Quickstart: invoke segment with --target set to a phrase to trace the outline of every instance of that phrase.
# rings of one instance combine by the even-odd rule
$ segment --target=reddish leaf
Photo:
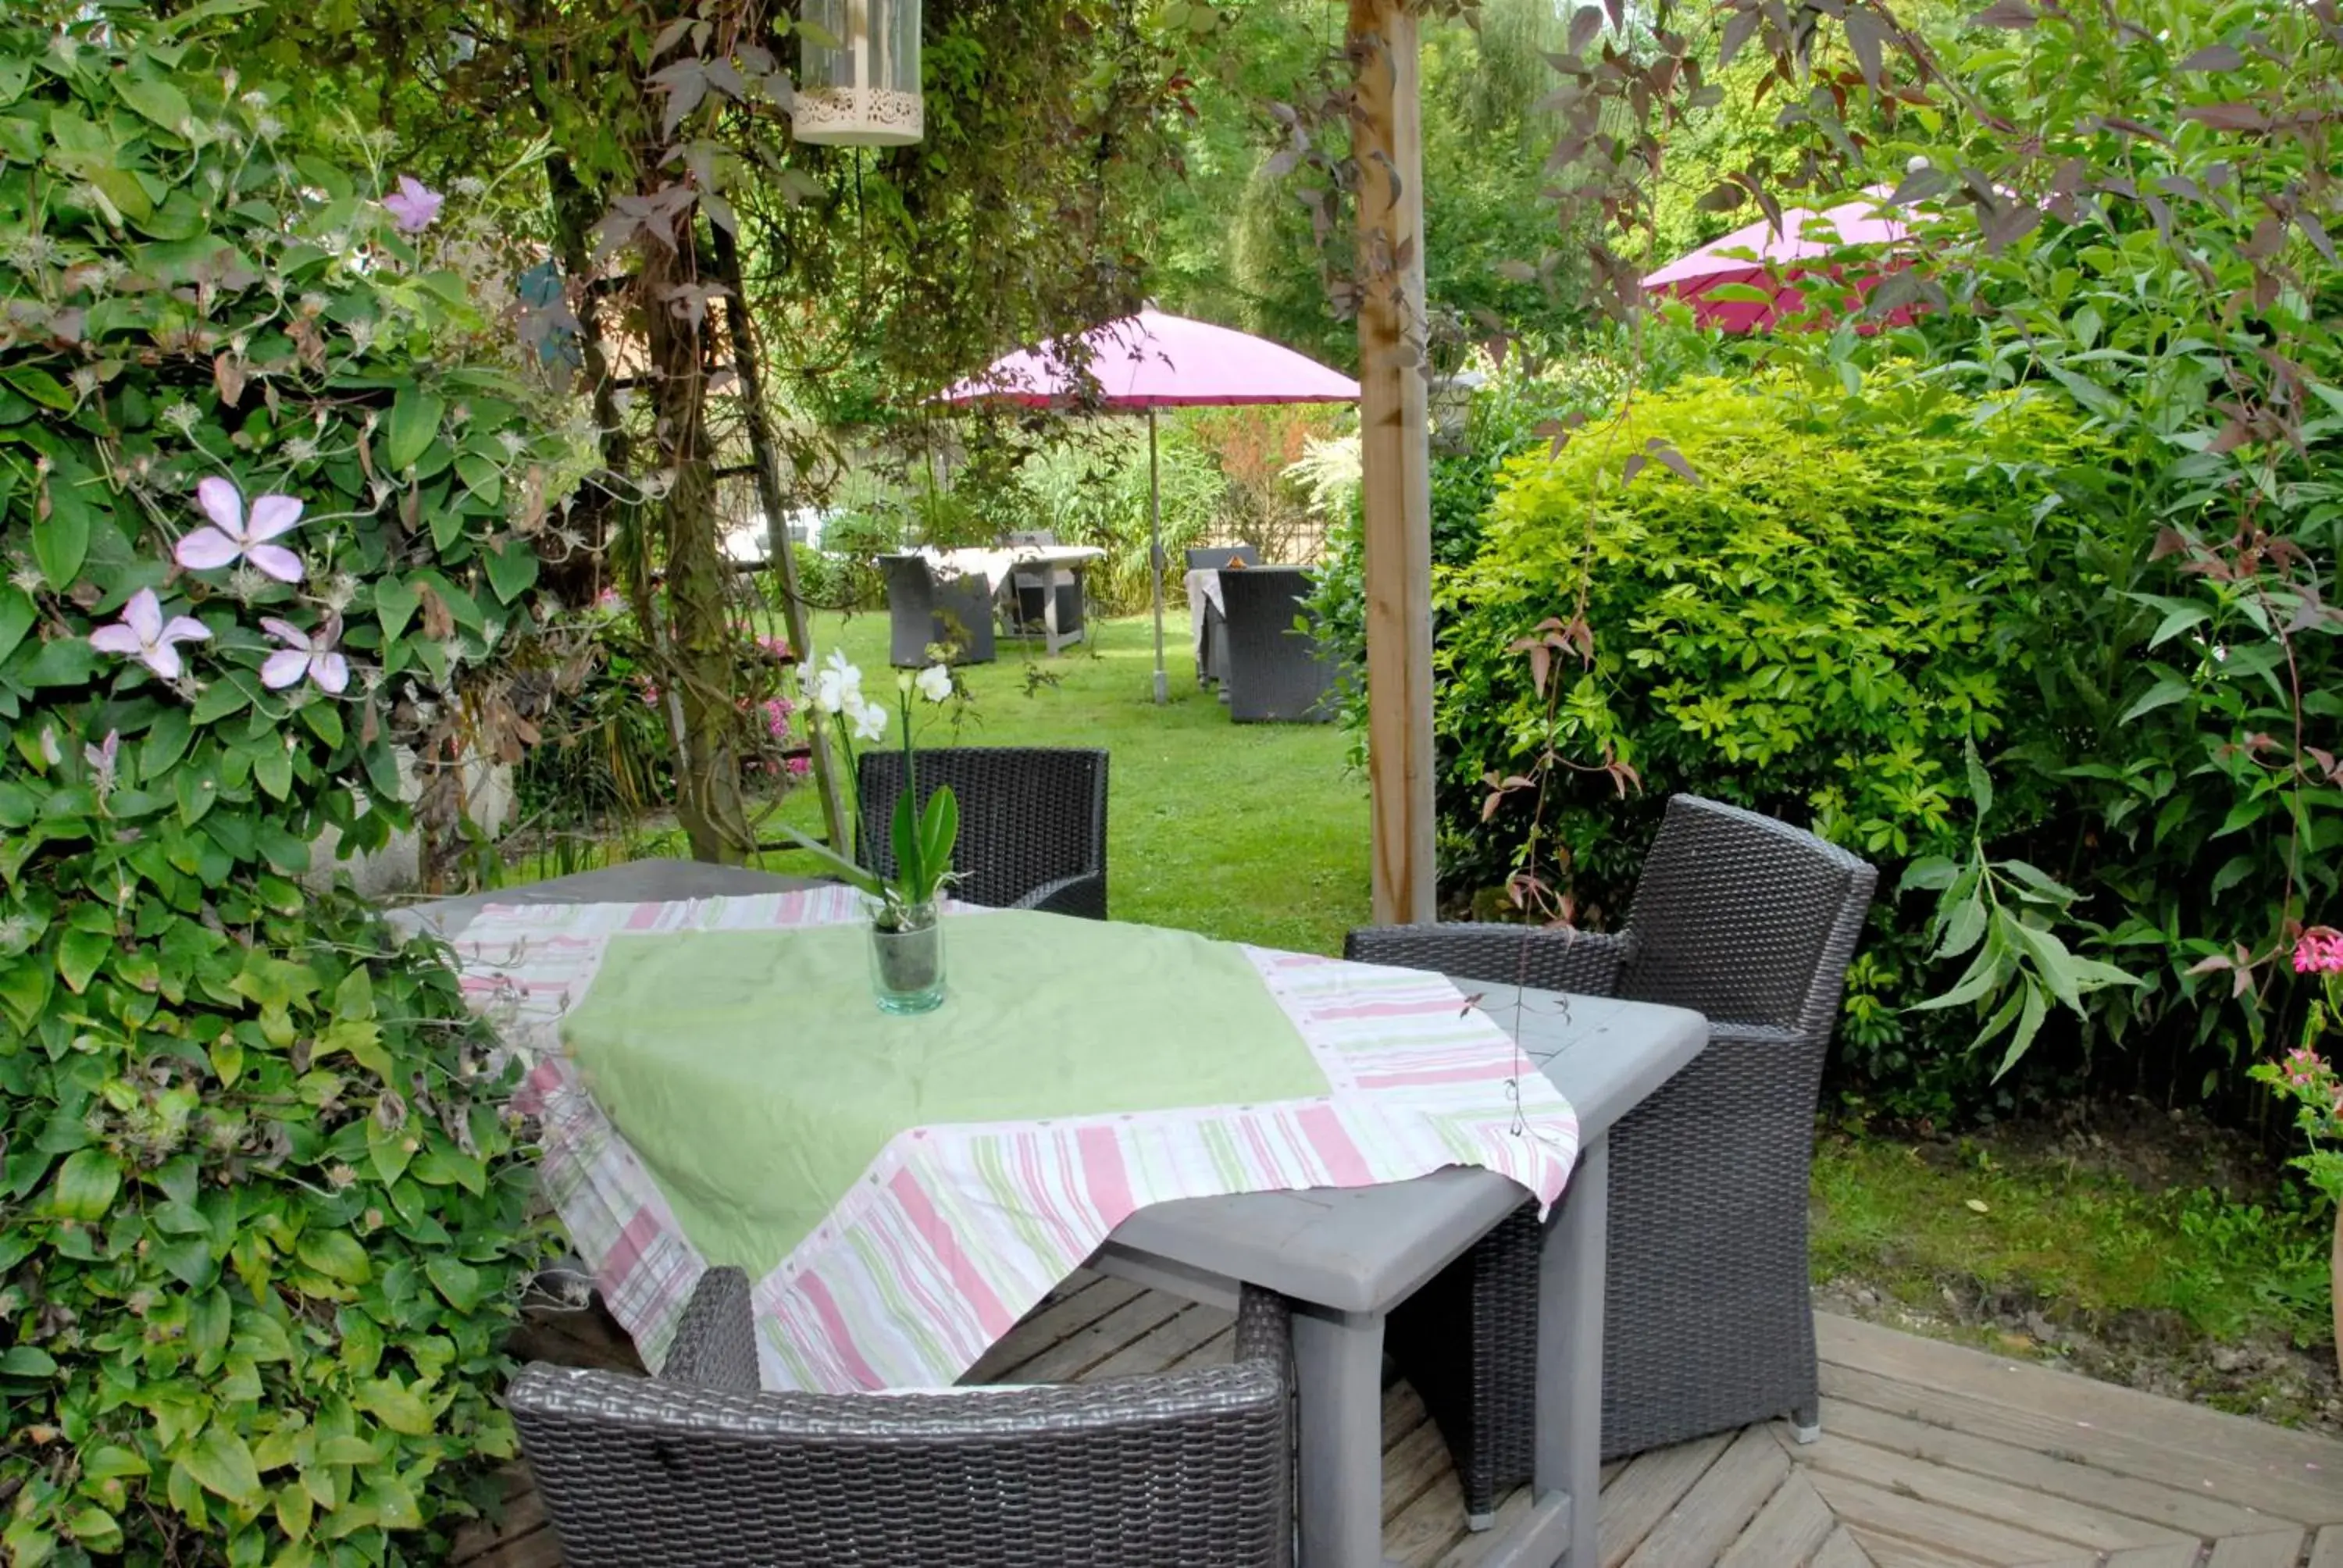
[[[2031,28],[2038,20],[2039,15],[2033,6],[2021,0],[1999,0],[1972,18],[1973,25],[1983,26],[2018,29]]]
[[[2227,44],[2215,44],[2197,50],[2180,62],[2177,68],[2183,71],[2215,72],[2237,69],[2246,63],[2241,51]]]
[[[2237,102],[2188,106],[2181,110],[2181,117],[2203,123],[2217,129],[2253,132],[2269,129],[2270,121],[2264,112],[2249,104]]]

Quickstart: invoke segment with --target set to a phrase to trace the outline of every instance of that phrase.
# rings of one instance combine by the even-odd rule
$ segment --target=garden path
[[[1825,1438],[1800,1447],[1781,1423],[1765,1423],[1639,1456],[1604,1473],[1604,1568],[2343,1568],[2343,1443],[1827,1314],[1818,1314]],[[971,1372],[976,1381],[1086,1381],[1221,1360],[1229,1354],[1231,1314],[1087,1273],[1054,1292]],[[1400,1382],[1384,1395],[1384,1552],[1412,1568],[1470,1568],[1483,1540],[1465,1532],[1460,1489],[1441,1440],[1413,1390]],[[471,1568],[559,1568],[559,1546],[525,1473],[517,1470],[505,1521],[467,1533],[450,1561]],[[520,1354],[571,1363],[634,1366],[630,1347],[598,1312],[538,1316],[524,1332]],[[1500,1519],[1528,1503],[1517,1493]]]

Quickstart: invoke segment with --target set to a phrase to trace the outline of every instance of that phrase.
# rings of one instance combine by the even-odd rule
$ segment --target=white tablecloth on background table
[[[981,575],[996,595],[1013,571],[1026,567],[1075,567],[1104,557],[1106,551],[1097,547],[1051,545],[1006,548],[970,547],[945,550],[923,546],[910,552],[928,561],[938,576],[949,578]]]
[[[1206,606],[1225,614],[1220,578],[1221,568],[1194,568],[1187,571],[1184,577],[1186,598],[1192,619],[1192,634],[1196,667],[1200,674],[1205,669]]]

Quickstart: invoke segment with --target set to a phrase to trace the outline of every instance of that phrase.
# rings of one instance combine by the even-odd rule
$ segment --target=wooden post
[[[1431,921],[1436,910],[1432,675],[1429,441],[1424,348],[1422,160],[1418,23],[1403,0],[1349,0],[1348,40],[1356,78],[1352,147],[1360,170],[1356,227],[1363,294],[1359,312],[1364,579],[1369,705],[1368,766],[1372,809],[1373,919],[1379,923]]]

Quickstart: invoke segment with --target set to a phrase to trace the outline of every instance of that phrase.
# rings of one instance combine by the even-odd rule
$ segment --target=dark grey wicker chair
[[[1787,1413],[1806,1432],[1817,1424],[1816,1361],[1809,1295],[1807,1211],[1813,1126],[1825,1058],[1875,880],[1874,869],[1842,849],[1767,817],[1690,796],[1675,796],[1643,869],[1624,932],[1609,935],[1471,924],[1368,929],[1351,932],[1344,952],[1358,960],[1440,970],[1461,979],[1669,1003],[1705,1013],[1712,1031],[1705,1052],[1611,1131],[1603,1455],[1610,1459]],[[1443,1426],[1475,1516],[1533,1473],[1539,1224],[1526,1206],[1393,1315],[1387,1345]]]
[[[890,617],[890,664],[902,668],[928,663],[928,648],[934,644],[951,644],[958,649],[953,664],[992,662],[996,658],[992,593],[984,576],[974,574],[939,580],[928,560],[915,555],[890,555],[878,558]]]
[[[936,788],[948,783],[954,791],[961,823],[954,861],[960,874],[952,896],[977,904],[1107,919],[1107,795],[1109,754],[1103,749],[958,748],[920,750],[916,763],[921,809]],[[900,751],[873,749],[858,759],[860,862],[890,877],[896,871],[890,825],[903,786],[903,758]]]
[[[1226,662],[1222,670],[1232,719],[1242,722],[1268,721],[1329,722],[1335,717],[1334,668],[1312,636],[1295,628],[1312,583],[1309,574],[1299,567],[1257,566],[1222,573],[1221,582],[1227,636]]]
[[[1222,679],[1227,660],[1226,619],[1217,605],[1206,598],[1201,611],[1203,623],[1197,637],[1200,648],[1198,677],[1200,686]],[[1188,548],[1185,552],[1186,570],[1222,570],[1235,567],[1250,568],[1258,564],[1258,550],[1252,545],[1233,547]]]
[[[1292,1494],[1287,1307],[1280,1297],[1247,1286],[1242,1302],[1233,1363],[1088,1384],[961,1394],[845,1395],[759,1392],[748,1282],[738,1269],[704,1276],[661,1378],[530,1363],[513,1382],[507,1398],[568,1568],[704,1568],[734,1563],[776,1568],[898,1568],[909,1563],[1025,1568],[1144,1563],[1181,1568],[1283,1568],[1291,1562]]]
[[[1014,569],[1011,575],[1012,625],[1021,631],[1036,631],[1046,627],[1044,592],[1055,593],[1058,631],[1061,640],[1070,639],[1083,628],[1084,598],[1080,575],[1069,568],[1035,568]],[[1057,542],[1052,529],[1011,531],[1006,541],[1011,547],[1022,545],[1053,545]]]

